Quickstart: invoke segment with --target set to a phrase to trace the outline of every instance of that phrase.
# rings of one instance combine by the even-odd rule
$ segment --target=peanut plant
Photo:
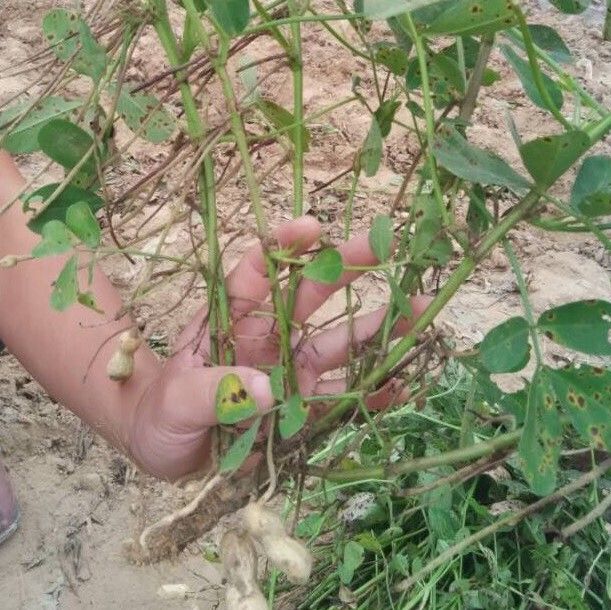
[[[64,179],[21,194],[30,229],[41,236],[30,258],[71,253],[54,286],[51,307],[96,307],[95,294],[77,280],[78,269],[115,256],[146,260],[146,272],[133,289],[122,314],[130,313],[153,291],[167,289],[169,278],[192,277],[178,307],[198,280],[205,282],[211,364],[236,364],[229,296],[224,281],[226,267],[223,189],[238,179],[245,192],[272,286],[270,313],[279,334],[280,359],[268,369],[277,405],[270,414],[253,419],[257,408],[234,376],[223,379],[217,397],[218,433],[215,481],[225,485],[247,476],[238,470],[250,453],[260,453],[272,495],[277,478],[288,493],[288,511],[311,510],[296,530],[321,548],[315,586],[293,591],[273,572],[267,587],[269,599],[314,608],[432,607],[432,591],[450,580],[463,583],[452,567],[485,538],[495,536],[589,485],[594,506],[578,505],[590,522],[600,517],[600,484],[610,465],[608,458],[582,477],[568,480],[559,464],[564,451],[590,448],[594,457],[611,449],[611,369],[597,365],[611,354],[611,303],[601,300],[560,303],[536,317],[518,254],[508,237],[513,228],[527,223],[550,232],[593,233],[608,251],[611,208],[611,156],[592,152],[611,130],[611,113],[570,74],[571,53],[556,30],[527,20],[527,4],[512,0],[367,0],[318,2],[303,0],[101,0],[82,10],[55,9],[46,14],[41,27],[49,47],[31,60],[44,70],[40,95],[19,94],[0,111],[0,146],[15,154],[41,153],[64,170]],[[270,210],[263,190],[270,175],[288,165],[292,169],[285,213],[303,216],[309,199],[304,187],[309,151],[318,145],[313,131],[337,109],[357,106],[371,125],[336,183],[347,184],[341,228],[346,239],[352,235],[354,202],[364,179],[377,176],[391,129],[418,141],[418,150],[390,202],[370,223],[369,244],[379,263],[355,270],[331,242],[302,256],[277,248],[270,234]],[[331,285],[349,271],[372,271],[385,280],[389,302],[384,321],[373,340],[354,347],[346,371],[347,389],[339,395],[301,396],[296,374],[293,312],[300,279]],[[438,314],[490,253],[499,246],[505,250],[521,296],[524,314],[504,321],[468,350],[460,350],[434,326]],[[525,141],[509,117],[509,127],[524,167],[512,167],[500,154],[469,142],[469,130],[481,92],[502,77],[489,64],[497,50],[518,77],[529,103],[548,114],[557,126]],[[333,43],[360,60],[350,95],[320,109],[304,105],[305,52],[312,23]],[[505,516],[470,528],[451,511],[453,490],[470,489],[489,470],[503,464],[528,502]],[[351,539],[345,528],[335,542],[328,541],[338,517],[339,491],[348,487],[366,499],[367,513],[383,512]],[[127,188],[117,188],[112,179],[136,139],[158,147],[164,158]],[[132,80],[133,55],[151,31],[165,55],[165,65],[140,83]],[[369,412],[364,399],[395,378],[412,393],[406,405],[381,413]],[[392,339],[397,321],[412,314],[409,298],[434,285],[434,296],[407,336]],[[236,497],[200,521],[180,547],[210,528],[223,511],[237,508],[256,486],[254,479],[243,489],[233,482]],[[126,237],[123,229],[137,218],[152,219],[155,199],[173,211],[164,225]],[[523,584],[487,605],[454,605],[439,598],[439,607],[531,607]],[[290,75],[293,105],[282,107],[264,82],[278,70]],[[545,360],[542,337],[576,353],[576,363],[557,369]],[[522,372],[530,363],[532,371],[522,390],[510,394],[499,389],[492,375]],[[593,565],[586,607],[604,607],[604,569]],[[170,253],[165,238],[175,226],[188,227],[192,241],[182,254]],[[549,10],[573,14],[586,10],[589,0],[550,0]],[[352,325],[358,307],[356,293],[348,286],[342,317]],[[274,54],[253,61],[247,52],[263,39],[274,44]],[[131,139],[117,147],[113,134],[119,123],[131,130]],[[568,172],[572,186],[568,198],[558,197],[555,186]],[[412,564],[403,550],[412,539],[424,559]],[[550,604],[565,589],[546,583]],[[180,175],[172,189],[163,191],[164,175]],[[89,92],[81,98],[68,93],[76,81]],[[260,160],[267,149],[275,152],[271,169]],[[303,490],[305,477],[317,479],[315,492]],[[141,247],[152,236],[158,240],[154,252]],[[20,264],[15,256],[2,264]],[[440,549],[431,540],[446,540]],[[258,433],[269,428],[269,440]]]

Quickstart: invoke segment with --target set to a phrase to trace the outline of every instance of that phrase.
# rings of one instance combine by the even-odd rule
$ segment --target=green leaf
[[[490,68],[486,68],[482,77],[482,86],[487,87],[491,86],[502,79],[501,73],[497,71]]]
[[[574,426],[587,442],[591,443],[596,449],[611,450],[611,370],[581,364],[578,368],[574,366],[558,370],[548,369],[548,374],[552,381],[558,399],[562,407],[570,418]]]
[[[325,515],[320,513],[309,513],[299,521],[295,529],[295,535],[300,538],[310,538],[318,536],[326,519]]]
[[[42,229],[42,241],[32,249],[32,256],[37,258],[64,253],[73,247],[72,241],[73,237],[65,224],[58,220],[51,220],[44,225]]]
[[[528,27],[531,37],[537,46],[548,53],[552,59],[559,63],[571,63],[573,59],[570,51],[557,31],[547,25],[535,24],[529,24]]]
[[[389,135],[392,127],[392,123],[396,112],[401,105],[400,101],[385,100],[373,114],[379,125],[381,135],[384,139]]]
[[[366,176],[370,177],[374,176],[377,172],[381,163],[383,143],[382,136],[379,124],[375,117],[372,117],[372,122],[361,151],[360,162]]]
[[[381,43],[375,47],[375,53],[374,57],[376,62],[383,65],[388,68],[391,73],[397,76],[401,76],[405,74],[408,64],[408,56],[405,50],[398,46],[385,43]]]
[[[250,13],[249,0],[207,0],[207,3],[213,16],[221,28],[228,36],[233,37],[241,33],[247,27],[250,17]]]
[[[363,547],[355,541],[350,541],[344,546],[343,560],[339,567],[339,575],[342,583],[346,585],[350,583],[354,576],[355,572],[363,562],[365,552]]]
[[[89,27],[75,12],[62,9],[54,9],[45,15],[42,26],[43,32],[53,51],[60,60],[66,62],[73,59],[72,67],[79,73],[89,76],[97,83],[106,69],[107,60],[104,48],[98,44],[93,36]]]
[[[528,322],[522,317],[517,316],[509,319],[494,328],[487,333],[480,345],[480,357],[486,369],[491,373],[502,373],[515,372],[524,368],[528,362],[530,357],[529,330]]]
[[[546,190],[575,163],[590,146],[590,137],[582,131],[573,131],[561,134],[541,137],[523,144],[520,148],[520,153],[525,166],[539,187]]]
[[[229,373],[221,379],[217,388],[215,406],[215,410],[218,421],[222,424],[234,424],[249,418],[253,416],[257,411],[257,407],[255,401],[248,393],[238,375],[234,373]]]
[[[603,300],[588,300],[569,303],[546,311],[538,319],[538,328],[551,340],[572,349],[589,354],[605,356],[611,356],[611,343],[609,339],[611,328],[611,303]]]
[[[103,200],[95,194],[72,185],[66,185],[60,194],[54,199],[50,205],[28,222],[28,228],[37,233],[41,233],[45,224],[51,220],[59,220],[65,223],[67,209],[75,203],[84,201],[90,208],[93,215],[103,207]],[[32,193],[24,200],[24,210],[32,209],[29,206],[30,202],[40,199],[44,202],[60,185],[57,183],[43,186]]]
[[[222,473],[236,470],[241,466],[248,456],[254,444],[261,422],[261,418],[257,418],[250,428],[236,439],[227,452],[221,459],[219,465],[219,472]]]
[[[323,250],[311,261],[306,264],[303,268],[302,273],[304,277],[313,281],[321,283],[334,283],[339,280],[343,272],[343,263],[341,254],[336,249],[328,248]]]
[[[308,407],[305,405],[301,396],[296,394],[288,399],[285,403],[279,407],[280,417],[278,424],[280,435],[283,439],[290,438],[302,429],[308,419],[309,411]]]
[[[552,4],[564,13],[571,14],[578,14],[583,12],[590,4],[591,0],[549,0],[551,4]]]
[[[272,368],[269,376],[272,393],[273,397],[278,401],[284,400],[285,391],[284,386],[284,378],[285,370],[282,365],[277,365]]]
[[[101,232],[99,225],[89,206],[86,202],[81,201],[74,204],[69,207],[66,213],[66,225],[82,242],[90,248],[95,248],[100,244]]]
[[[73,110],[81,106],[83,102],[76,100],[67,100],[61,97],[52,96],[41,99],[28,113],[21,122],[11,128],[11,123],[26,110],[30,107],[31,102],[24,102],[11,107],[0,113],[0,132],[2,136],[0,140],[0,146],[12,154],[30,153],[39,150],[38,136],[41,128],[53,119],[63,117]]]
[[[393,223],[391,217],[384,215],[377,215],[374,219],[368,235],[368,240],[370,248],[380,263],[386,262],[390,257],[392,253],[392,248],[394,236],[393,231]]]
[[[133,85],[126,85],[121,88],[117,102],[117,111],[131,130],[152,143],[160,143],[170,138],[176,129],[176,119],[153,95],[141,93],[131,93],[129,89],[133,89]],[[116,94],[116,86],[108,88],[112,94]]]
[[[562,430],[560,420],[558,416],[554,392],[545,370],[539,370],[535,376],[529,389],[526,418],[522,435],[519,445],[519,455],[525,475],[533,491],[540,495],[546,495],[552,492],[556,485],[557,466],[559,455]]]
[[[52,308],[58,311],[63,311],[76,302],[78,294],[77,271],[78,266],[76,256],[72,256],[68,261],[63,268],[54,284],[54,287],[51,296],[50,301]]]
[[[501,45],[501,49],[503,54],[518,76],[526,94],[530,98],[534,104],[543,109],[551,110],[539,91],[532,74],[532,71],[529,63],[517,55],[515,51],[510,47],[506,45]],[[563,106],[564,100],[562,92],[559,86],[551,78],[544,74],[542,74],[543,83],[555,107],[560,110]]]
[[[572,190],[571,199],[571,206],[586,216],[593,217],[611,214],[611,156],[596,155],[586,158],[579,171]]]
[[[196,24],[196,20],[192,16],[190,12],[186,12],[183,29],[182,42],[181,46],[182,50],[182,62],[185,63],[189,61],[193,53],[201,42],[198,30]]]
[[[440,15],[429,24],[425,31],[426,34],[450,34],[455,35],[486,34],[509,28],[516,25],[517,21],[512,1],[506,0],[456,0],[450,4],[450,8],[445,9]]]
[[[294,129],[295,123],[295,118],[293,114],[281,106],[270,100],[263,98],[258,98],[256,104],[257,106],[274,127],[279,130],[283,130],[287,137],[294,143],[295,139]],[[309,150],[310,133],[304,124],[302,128],[302,140],[305,152]]]
[[[434,144],[434,153],[438,162],[453,174],[472,183],[477,184],[504,186],[518,193],[522,193],[530,187],[527,180],[517,173],[499,156],[471,145],[456,129],[445,126],[439,132]]]
[[[371,20],[387,19],[404,13],[410,11],[438,3],[443,0],[362,0],[362,13]]]
[[[47,156],[69,170],[79,163],[94,144],[92,137],[78,126],[64,119],[54,119],[41,128],[38,136],[40,147]],[[91,155],[79,171],[85,177],[95,178],[96,174],[95,156]]]
[[[396,307],[404,318],[411,318],[413,312],[411,306],[410,302],[397,281],[391,273],[387,273],[387,279],[390,289],[392,302]]]

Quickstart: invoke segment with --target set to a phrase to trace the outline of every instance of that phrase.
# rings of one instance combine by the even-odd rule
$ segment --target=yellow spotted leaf
[[[248,393],[239,376],[233,373],[224,376],[221,380],[217,388],[215,409],[218,421],[222,424],[234,424],[249,418],[253,416],[257,411],[256,404],[254,400]]]

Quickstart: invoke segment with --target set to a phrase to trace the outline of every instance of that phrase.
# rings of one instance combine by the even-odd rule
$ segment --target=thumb
[[[236,367],[218,366],[209,368],[205,367],[187,368],[173,371],[170,382],[166,388],[165,404],[171,405],[173,416],[176,424],[192,430],[212,426],[218,423],[215,406],[218,386],[223,378],[229,374],[237,375],[249,396],[255,401],[258,413],[262,414],[270,410],[274,404],[274,400],[268,376],[253,368],[237,366]]]

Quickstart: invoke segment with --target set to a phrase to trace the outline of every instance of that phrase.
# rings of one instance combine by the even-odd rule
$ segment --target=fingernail
[[[269,410],[273,405],[273,396],[271,390],[270,382],[268,376],[263,374],[253,375],[251,382],[251,390],[253,397],[261,410]]]

